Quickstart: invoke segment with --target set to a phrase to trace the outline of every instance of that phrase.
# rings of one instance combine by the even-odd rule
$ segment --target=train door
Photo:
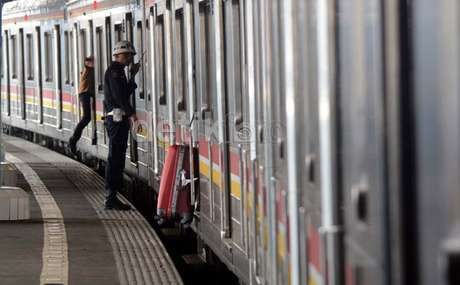
[[[101,17],[93,19],[93,31],[95,43],[94,42],[95,80],[95,99],[93,105],[95,111],[96,141],[93,140],[93,144],[97,144],[99,142],[106,142],[105,128],[101,117],[103,116],[104,84],[104,75],[107,68],[111,61],[111,17]]]
[[[150,84],[147,84],[148,91],[147,94],[147,100],[146,107],[149,112],[149,118],[148,122],[149,126],[149,134],[148,138],[149,142],[149,181],[153,184],[158,181],[160,176],[159,169],[158,155],[157,124],[158,120],[157,115],[158,110],[157,99],[158,94],[157,89],[157,68],[156,66],[158,61],[156,48],[157,46],[157,25],[156,6],[149,7],[148,32],[148,53],[149,57],[148,66],[148,74],[151,76],[147,79]]]
[[[263,96],[264,120],[262,124],[264,133],[265,179],[267,187],[266,199],[269,237],[267,271],[266,277],[269,282],[279,284],[289,283],[290,273],[290,261],[288,213],[288,190],[298,187],[296,183],[296,163],[295,138],[298,134],[295,123],[291,118],[295,116],[297,111],[291,102],[295,96],[291,96],[294,83],[292,80],[285,80],[287,69],[290,65],[289,57],[283,55],[292,54],[287,44],[292,43],[291,38],[292,31],[285,31],[286,25],[289,21],[286,20],[287,13],[283,15],[284,9],[283,2],[275,1],[264,2],[260,1],[259,5],[261,29],[261,46],[265,47],[261,50],[261,83]]]
[[[64,48],[62,73],[63,73],[62,101],[62,109],[63,113],[62,117],[63,129],[69,132],[73,130],[74,115],[75,111],[74,109],[77,105],[78,101],[78,94],[76,94],[74,80],[75,80],[74,69],[75,69],[74,64],[74,49],[73,26],[71,25],[64,28],[63,31],[63,44]]]
[[[227,187],[230,189],[229,206],[231,218],[231,237],[234,244],[233,251],[233,259],[236,267],[241,268],[246,268],[248,271],[243,273],[249,277],[249,271],[248,257],[249,251],[247,210],[248,206],[248,179],[247,170],[249,163],[249,155],[251,135],[251,130],[249,124],[249,103],[245,76],[246,74],[246,29],[244,8],[246,2],[242,0],[224,1],[224,21],[225,79],[227,83],[225,91],[227,100],[227,110],[226,119],[228,131],[228,179],[229,184]]]
[[[136,159],[135,161],[137,165],[140,177],[148,177],[148,141],[147,137],[148,133],[148,126],[146,123],[148,115],[147,106],[147,100],[146,75],[148,56],[146,47],[145,32],[146,24],[143,13],[135,13],[134,28],[134,34],[133,43],[136,49],[137,53],[133,62],[140,62],[140,68],[138,73],[135,78],[136,83],[138,87],[132,96],[135,104],[140,127],[132,133],[133,138],[135,143]]]
[[[88,21],[82,20],[76,26],[78,33],[78,42],[77,46],[78,50],[78,74],[80,74],[84,67],[85,58],[92,54],[92,31],[91,32],[92,27]],[[95,125],[94,120],[95,115],[94,108],[93,104],[91,105],[92,111],[92,123],[88,125],[88,127],[83,131],[82,136],[89,141],[93,141],[94,137]],[[79,104],[78,103],[79,119],[80,120],[83,114]]]
[[[56,115],[57,105],[56,107],[55,90],[55,84],[56,76],[54,68],[54,64],[55,56],[54,58],[53,37],[53,30],[48,26],[42,26],[42,30],[40,31],[42,34],[42,51],[43,81],[43,97],[42,101],[43,119],[43,123],[48,126],[55,128],[57,124]]]
[[[124,24],[126,40],[130,42],[135,45],[134,41],[135,35],[134,30],[135,32],[135,16],[131,13],[126,13],[124,21],[125,21],[125,26]],[[133,166],[138,167],[138,147],[136,135],[130,132],[128,146],[130,150],[129,158]],[[136,94],[138,91],[137,89],[131,96],[131,104],[135,110],[137,110],[136,101]],[[128,71],[127,78],[130,79],[131,75]],[[138,53],[140,48],[135,47]]]
[[[57,121],[56,126],[58,129],[62,129],[63,113],[63,103],[62,80],[62,60],[61,55],[62,57],[61,45],[62,47],[61,40],[61,29],[60,25],[55,25],[53,28],[54,63],[53,67],[54,69],[54,74],[56,75],[54,88],[56,103],[56,119]]]
[[[276,195],[274,188],[280,182],[273,179],[274,169],[272,153],[273,149],[272,145],[273,141],[271,137],[272,129],[272,109],[271,111],[273,93],[271,80],[275,80],[272,73],[270,54],[272,47],[269,40],[273,33],[268,13],[267,1],[254,1],[247,7],[253,31],[247,37],[253,51],[253,67],[248,69],[253,73],[248,79],[254,82],[248,83],[254,85],[250,88],[255,88],[253,98],[250,97],[250,115],[253,122],[254,144],[251,148],[251,158],[254,164],[252,171],[254,188],[255,226],[255,239],[254,274],[257,283],[276,283],[277,270],[276,266],[277,242],[276,231],[275,206],[274,199]]]
[[[281,5],[283,18],[293,20],[289,22],[285,22],[283,26],[284,60],[283,69],[286,75],[282,78],[286,87],[289,82],[293,83],[289,92],[286,92],[286,102],[293,102],[294,120],[287,121],[286,127],[288,131],[286,138],[287,158],[289,162],[294,161],[295,165],[288,164],[288,196],[289,236],[291,275],[291,284],[324,284],[325,282],[322,260],[324,252],[320,242],[320,231],[322,219],[319,162],[319,145],[318,78],[317,73],[318,67],[317,60],[318,56],[317,45],[317,27],[316,23],[309,21],[315,13],[313,4],[303,1],[290,1],[289,6]],[[291,175],[296,175],[296,179],[291,179]],[[289,131],[298,130],[294,133]],[[293,57],[289,60],[291,53]]]
[[[10,37],[10,53],[11,75],[10,83],[11,85],[10,89],[11,95],[10,94],[11,108],[11,113],[17,118],[22,118],[21,101],[21,92],[22,94],[20,71],[20,60],[19,55],[20,35],[18,32],[11,30]]]
[[[26,99],[25,103],[26,107],[26,116],[28,120],[36,122],[39,120],[38,114],[39,98],[39,93],[36,74],[36,67],[38,64],[36,63],[37,55],[35,27],[29,27],[25,29],[24,45],[25,50],[25,79]]]
[[[227,153],[226,114],[226,108],[224,82],[223,20],[223,8],[220,1],[203,1],[198,5],[200,23],[197,38],[196,48],[200,51],[197,55],[197,64],[200,70],[199,86],[201,90],[200,99],[200,125],[198,133],[199,143],[200,194],[200,218],[207,219],[204,223],[213,225],[208,230],[208,238],[217,240],[222,246],[221,251],[231,261],[231,246],[228,242],[231,235],[231,229],[229,203],[230,195],[226,171],[228,167]]]
[[[346,3],[339,1],[337,7],[337,67],[337,88],[338,92],[337,109],[338,118],[341,123],[337,128],[338,144],[338,164],[340,179],[338,184],[344,211],[343,223],[344,227],[344,270],[347,282],[351,284],[389,284],[387,278],[389,247],[387,221],[389,215],[387,211],[386,172],[384,141],[384,117],[385,109],[383,72],[384,68],[383,15],[381,1],[350,1]]]
[[[162,172],[167,147],[171,144],[173,127],[171,126],[168,114],[169,114],[168,104],[170,104],[169,95],[170,91],[171,70],[170,60],[171,56],[168,42],[170,41],[170,12],[166,6],[166,2],[161,2],[155,5],[156,14],[154,31],[155,55],[156,65],[151,67],[155,69],[155,96],[157,111],[157,120],[155,136],[158,154],[156,161],[158,174]]]
[[[459,2],[444,0],[435,3],[430,1],[417,1],[412,5],[406,4],[403,11],[405,17],[402,44],[405,48],[401,56],[402,78],[404,100],[399,103],[403,122],[401,136],[403,168],[401,167],[404,188],[402,210],[405,217],[403,223],[406,247],[410,249],[405,260],[406,283],[451,285],[460,283],[460,274],[459,252],[460,245],[459,177],[460,169],[459,159],[460,154],[459,111],[460,102],[459,97],[460,86],[458,80],[460,72]],[[413,37],[407,36],[408,31]],[[414,265],[413,260],[419,261]]]
[[[264,177],[263,128],[259,125],[263,120],[263,108],[261,103],[260,54],[260,26],[259,19],[258,2],[254,1],[244,1],[245,36],[244,40],[246,45],[246,73],[244,78],[246,86],[248,102],[248,120],[245,126],[248,130],[249,145],[247,170],[245,174],[247,175],[248,199],[248,228],[250,247],[249,245],[250,269],[250,274],[251,282],[258,284],[264,284],[265,268],[267,252],[268,232],[266,232],[266,210],[264,198],[264,190],[265,184]]]

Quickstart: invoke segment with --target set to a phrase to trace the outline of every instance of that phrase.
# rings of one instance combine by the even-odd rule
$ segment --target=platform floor
[[[170,258],[155,232],[137,210],[123,212],[103,209],[104,194],[103,179],[89,168],[67,157],[21,139],[5,136],[6,160],[15,164],[19,171],[18,184],[30,194],[31,220],[19,222],[0,222],[0,284],[116,284],[182,284],[181,279]],[[128,203],[126,199],[120,198],[123,202]]]

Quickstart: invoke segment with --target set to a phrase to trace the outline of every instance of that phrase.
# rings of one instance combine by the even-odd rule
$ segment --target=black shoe
[[[123,202],[118,201],[117,202],[108,204],[105,205],[105,210],[114,210],[127,211],[132,209],[130,205],[122,203]]]
[[[69,140],[69,144],[70,150],[74,155],[77,154],[76,142],[73,138],[72,136]]]

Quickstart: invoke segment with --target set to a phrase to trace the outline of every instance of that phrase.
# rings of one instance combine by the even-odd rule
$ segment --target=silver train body
[[[93,119],[78,147],[102,161],[107,157],[107,136],[102,122],[103,74],[111,60],[111,48],[120,39],[131,40],[139,51],[135,59],[143,62],[133,103],[145,128],[140,134],[131,135],[126,172],[157,189],[167,148],[170,144],[184,144],[193,148],[191,170],[199,182],[192,186],[192,196],[197,202],[193,230],[245,284],[458,284],[460,242],[459,181],[459,67],[460,4],[454,0],[244,0],[58,1],[12,1],[3,8],[1,88],[3,124],[66,142],[81,115],[78,104],[78,79],[84,57],[91,54],[96,58],[96,86]]]

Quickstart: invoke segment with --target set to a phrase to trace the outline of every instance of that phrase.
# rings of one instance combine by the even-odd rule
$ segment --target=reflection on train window
[[[115,39],[114,37],[115,44],[123,39],[123,27],[121,23],[117,24],[115,24],[114,29],[115,33],[114,34]]]
[[[144,61],[146,57],[142,57],[143,51],[143,40],[142,25],[142,21],[138,21],[137,26],[136,44],[135,48],[137,49],[138,60],[142,60]],[[138,76],[140,85],[139,88],[139,95],[140,99],[144,99],[144,73],[143,71],[144,65],[142,61],[140,69],[141,67],[141,69]]]
[[[68,84],[70,83],[70,42],[69,33],[67,30],[64,34],[64,38],[65,54],[65,64],[64,68],[65,76],[65,83]]]
[[[183,9],[176,11],[175,20],[175,30],[176,28],[175,35],[175,52],[176,64],[175,69],[176,73],[175,76],[176,82],[176,86],[175,93],[178,94],[178,102],[180,102],[182,106],[180,106],[180,110],[185,110],[185,100],[186,96],[184,94],[186,90],[185,83],[185,77],[184,73],[186,69],[184,42],[184,20]]]
[[[11,66],[12,79],[13,78],[17,78],[18,76],[18,66],[17,45],[17,37],[14,35],[12,35],[11,38],[11,58],[10,62],[12,63]]]
[[[51,82],[53,81],[53,56],[52,51],[53,53],[52,44],[52,34],[48,32],[45,35],[44,43],[45,45],[44,49],[45,59],[45,64],[44,68],[45,78],[46,81]]]
[[[157,49],[158,79],[158,93],[161,104],[166,104],[166,95],[165,91],[166,81],[165,73],[166,75],[165,56],[165,39],[164,20],[163,15],[159,15],[157,20],[156,27],[156,37],[157,35],[156,43],[158,44]]]
[[[103,61],[104,57],[103,46],[103,32],[102,27],[97,27],[96,30],[96,43],[97,57],[96,59],[97,63],[96,70],[98,78],[98,90],[101,91],[103,90]]]

